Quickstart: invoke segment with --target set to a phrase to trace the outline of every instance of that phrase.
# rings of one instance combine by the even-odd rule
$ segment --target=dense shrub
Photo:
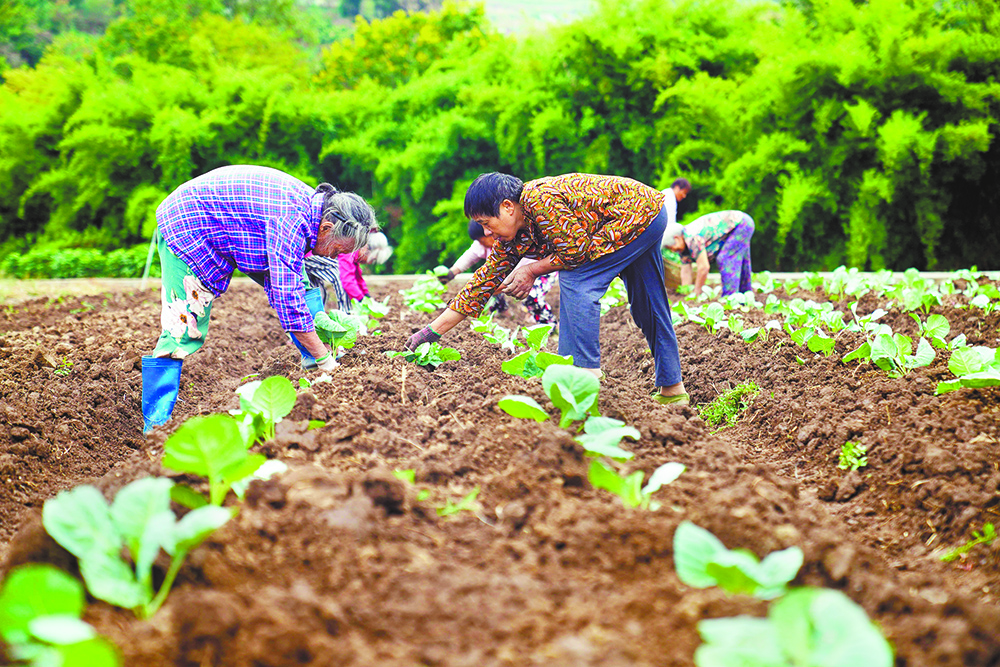
[[[5,277],[20,279],[58,279],[100,277],[125,278],[141,278],[147,261],[148,245],[138,245],[130,248],[114,250],[108,253],[92,249],[32,250],[24,254],[12,253],[5,257],[0,268]],[[158,256],[154,254],[153,260],[150,270],[150,276],[160,276],[160,268]]]

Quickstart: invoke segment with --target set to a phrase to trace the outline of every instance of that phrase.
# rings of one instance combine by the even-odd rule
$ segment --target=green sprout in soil
[[[70,374],[72,371],[73,362],[66,358],[62,358],[64,359],[59,363],[58,367],[54,370],[54,374],[58,376],[64,377]]]
[[[463,511],[468,511],[475,512],[479,510],[479,505],[476,500],[480,490],[477,485],[471,492],[461,499],[458,503],[446,502],[445,506],[436,509],[437,516],[445,517],[449,517]]]
[[[419,344],[415,350],[391,351],[386,351],[385,355],[390,358],[402,357],[406,361],[435,370],[438,366],[446,361],[457,360],[461,358],[459,351],[453,348],[441,346],[438,342],[426,342]]]
[[[838,468],[844,470],[857,471],[859,468],[866,467],[868,462],[866,456],[867,448],[858,441],[846,441],[842,447],[839,456]]]
[[[751,380],[738,385],[732,389],[721,394],[710,403],[698,408],[701,417],[708,424],[719,429],[725,428],[734,425],[740,414],[747,409],[759,391],[759,387]]]
[[[993,524],[985,522],[982,533],[973,530],[973,537],[966,543],[950,551],[941,557],[942,562],[950,562],[960,558],[964,558],[973,548],[981,544],[990,545],[998,538]]]

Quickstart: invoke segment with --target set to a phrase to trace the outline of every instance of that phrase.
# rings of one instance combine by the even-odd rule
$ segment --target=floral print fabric
[[[161,296],[161,333],[153,353],[153,357],[167,357],[183,359],[203,346],[207,333],[214,295],[205,288],[189,267],[170,250],[162,238],[158,236],[158,248],[160,255],[162,271]]]

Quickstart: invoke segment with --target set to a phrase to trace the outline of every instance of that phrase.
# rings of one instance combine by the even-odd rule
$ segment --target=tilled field
[[[793,584],[838,588],[863,607],[895,647],[897,665],[1000,665],[1000,550],[984,546],[951,563],[939,558],[999,515],[1000,388],[966,389],[935,397],[936,382],[950,378],[946,354],[896,380],[874,367],[839,360],[862,341],[858,333],[839,336],[835,355],[823,358],[796,346],[780,331],[749,345],[727,330],[715,335],[688,321],[677,326],[686,385],[698,405],[748,379],[761,391],[736,426],[713,433],[694,407],[659,406],[650,400],[652,359],[626,308],[615,308],[601,321],[605,372],[599,408],[641,431],[626,469],[651,471],[668,460],[686,464],[686,473],[656,494],[663,507],[656,512],[625,509],[619,499],[587,482],[587,459],[567,428],[510,417],[495,406],[506,394],[524,394],[550,406],[539,382],[501,373],[507,354],[462,324],[441,341],[463,353],[433,372],[386,357],[429,318],[406,309],[394,286],[372,290],[393,306],[379,336],[362,337],[330,381],[301,390],[293,412],[261,451],[291,466],[280,478],[252,485],[240,514],[190,555],[165,606],[149,621],[93,600],[84,617],[121,648],[126,666],[471,665],[692,665],[699,619],[766,613],[764,601],[686,586],[675,575],[671,537],[685,518],[713,532],[730,548],[745,547],[759,556],[794,545],[803,548],[806,562]],[[238,408],[235,389],[248,374],[305,376],[261,289],[240,282],[216,303],[207,345],[185,363],[180,399],[172,422],[145,438],[141,433],[140,356],[151,349],[160,325],[157,293],[115,293],[11,304],[0,317],[0,561],[4,572],[23,562],[51,562],[75,573],[75,560],[46,537],[40,526],[41,504],[60,490],[93,482],[109,496],[134,478],[166,473],[159,464],[164,440],[186,417]],[[1000,315],[979,316],[956,301],[936,308],[970,344],[998,347]],[[868,466],[852,474],[837,468],[838,451],[847,439],[868,445]],[[441,518],[434,510],[479,487],[479,510]],[[916,337],[915,322],[894,309],[885,319],[896,331]],[[417,486],[403,483],[392,471],[413,468]],[[885,304],[866,296],[857,309],[865,313]],[[309,419],[327,421],[325,428],[305,431]],[[752,311],[746,321],[759,324],[769,317]]]

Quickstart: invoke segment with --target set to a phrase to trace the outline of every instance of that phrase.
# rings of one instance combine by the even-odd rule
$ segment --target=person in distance
[[[681,283],[687,285],[694,284],[693,295],[700,295],[708,275],[711,261],[715,259],[720,271],[724,297],[737,292],[753,292],[750,242],[755,229],[753,219],[743,211],[729,210],[710,213],[700,217],[685,226],[675,222],[668,226],[664,234],[664,246],[680,254],[681,263]],[[692,277],[691,264],[695,264],[695,273]]]

